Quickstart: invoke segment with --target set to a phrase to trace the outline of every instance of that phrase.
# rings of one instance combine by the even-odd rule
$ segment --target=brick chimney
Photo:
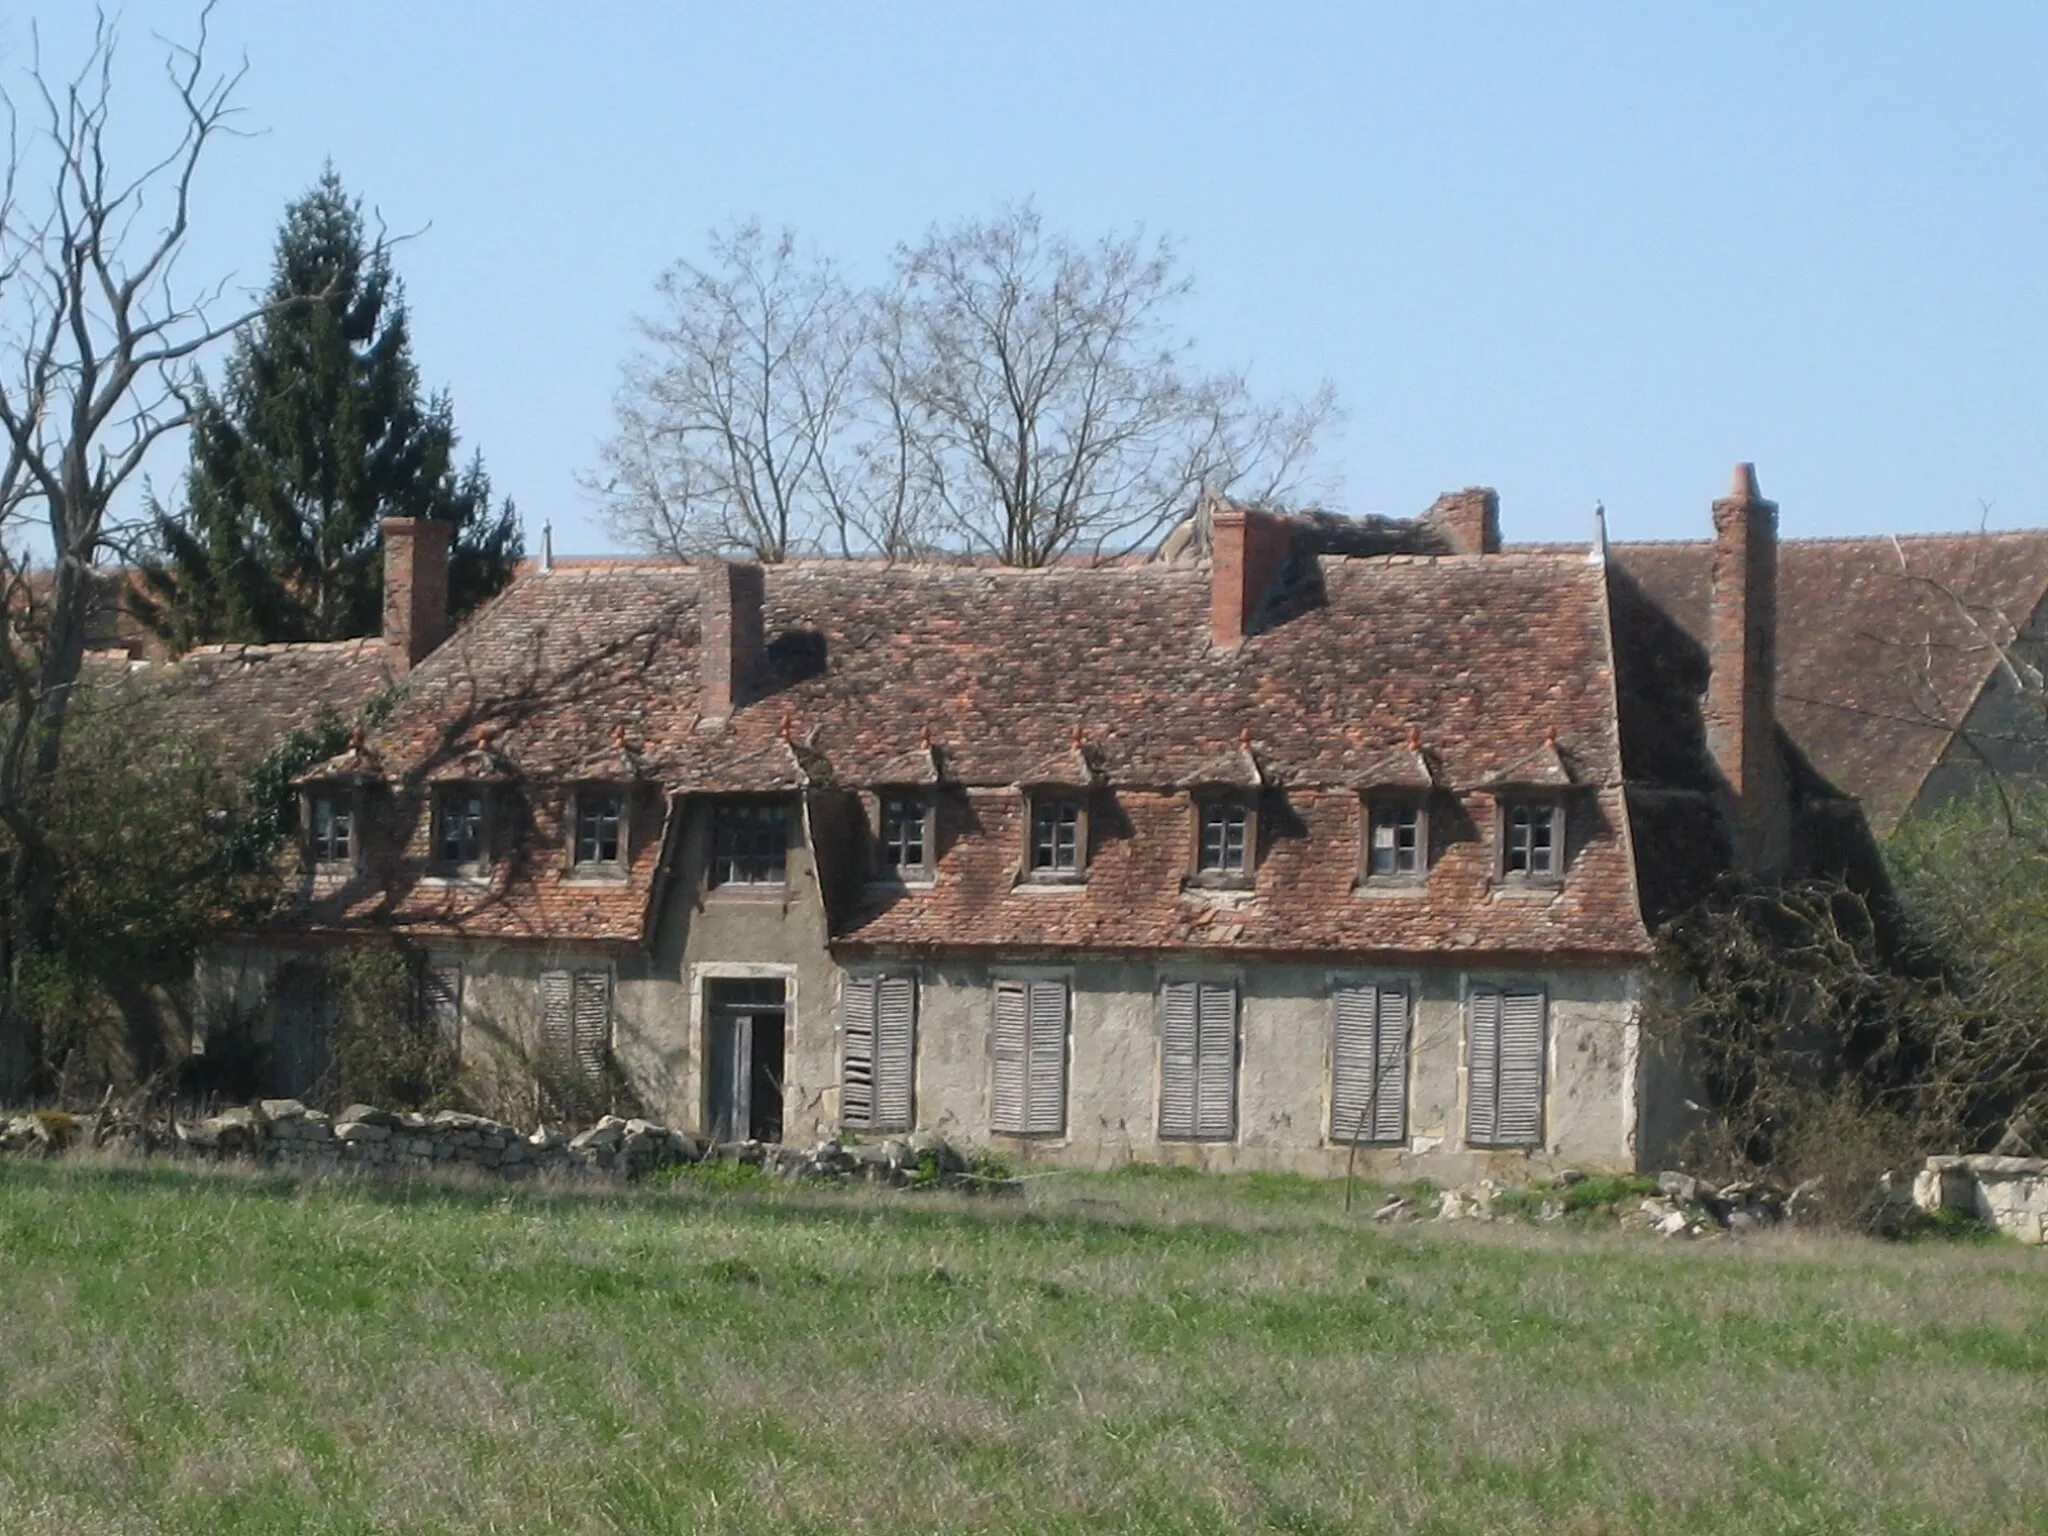
[[[1499,553],[1501,546],[1498,494],[1492,488],[1469,487],[1463,490],[1440,495],[1423,516],[1423,521],[1432,524],[1443,535],[1455,555],[1474,555]]]
[[[708,559],[700,563],[701,590],[699,655],[701,672],[700,717],[707,722],[727,720],[742,701],[746,684],[761,660],[764,649],[764,571],[758,563]]]
[[[414,667],[446,639],[449,631],[448,556],[455,528],[451,522],[422,518],[386,518],[379,522],[384,544],[383,635],[401,672]]]
[[[1708,650],[1711,670],[1705,706],[1708,744],[1732,796],[1738,860],[1745,869],[1766,870],[1781,865],[1789,853],[1785,787],[1776,737],[1775,690],[1777,607],[1777,506],[1761,498],[1753,464],[1736,464],[1729,494],[1713,503],[1714,545],[1712,558]]]
[[[1232,648],[1244,640],[1261,600],[1289,554],[1293,531],[1289,519],[1279,514],[1218,503],[1211,509],[1209,534],[1212,565],[1211,619],[1212,643],[1217,648]]]

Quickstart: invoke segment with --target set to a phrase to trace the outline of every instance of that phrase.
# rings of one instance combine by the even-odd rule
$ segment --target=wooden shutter
[[[1199,1008],[1196,984],[1189,982],[1174,982],[1164,985],[1162,1000],[1162,1040],[1160,1102],[1160,1135],[1165,1138],[1193,1138],[1197,1131],[1197,1081],[1199,1058]]]
[[[427,1019],[437,1044],[452,1051],[460,1051],[462,967],[458,964],[433,967],[426,972],[424,983]]]
[[[1197,1073],[1196,1137],[1207,1140],[1230,1140],[1235,1134],[1237,1070],[1237,992],[1234,985],[1204,982],[1198,988],[1199,1034],[1199,1057]]]
[[[1331,1136],[1338,1141],[1397,1142],[1404,1139],[1407,1089],[1408,994],[1404,985],[1340,986],[1334,994],[1334,1031]]]
[[[539,979],[541,1006],[541,1043],[543,1057],[556,1072],[567,1072],[573,1067],[574,1047],[572,987],[571,974],[563,969],[541,972]]]
[[[1335,990],[1333,998],[1333,1027],[1331,1137],[1342,1143],[1371,1139],[1375,1133],[1374,1100],[1374,1076],[1377,1058],[1376,988],[1343,985]]]
[[[1409,999],[1406,987],[1396,984],[1376,987],[1377,1042],[1374,1079],[1373,1140],[1397,1143],[1405,1138],[1405,1113],[1407,1098],[1407,1055],[1409,1031]]]
[[[915,1048],[916,983],[910,975],[887,976],[880,980],[875,1014],[872,1129],[907,1132],[912,1127]]]
[[[592,1085],[602,1083],[608,1046],[610,1023],[611,979],[608,971],[589,970],[578,972],[575,978],[573,1066],[579,1078]]]
[[[1497,1142],[1501,993],[1495,988],[1474,988],[1467,996],[1467,1143],[1485,1146]]]
[[[1495,1142],[1533,1145],[1541,1140],[1545,1044],[1545,996],[1540,990],[1509,990],[1500,995],[1501,1014]]]
[[[996,986],[992,1019],[993,1093],[991,1125],[996,1132],[1015,1134],[1027,1133],[1027,1061],[1030,1043],[1029,1010],[1025,983],[1014,981],[999,981]]]
[[[841,1118],[843,1126],[854,1129],[872,1129],[875,1110],[875,1036],[877,984],[874,978],[845,977],[842,989],[841,1023],[842,1043]]]
[[[1030,1134],[1057,1135],[1064,1131],[1069,988],[1064,980],[1035,980],[1029,984],[1029,1039],[1026,1077],[1027,1089],[1026,1128]]]

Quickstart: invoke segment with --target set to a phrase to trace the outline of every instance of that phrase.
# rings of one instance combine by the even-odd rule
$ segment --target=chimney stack
[[[1784,826],[1785,790],[1776,736],[1775,687],[1777,609],[1777,506],[1761,497],[1753,464],[1736,464],[1729,494],[1712,504],[1714,528],[1708,645],[1710,673],[1705,709],[1708,744],[1733,798],[1737,858],[1743,867],[1760,871],[1781,865],[1786,856],[1789,829]]]
[[[455,529],[451,522],[426,518],[385,518],[379,523],[384,543],[383,636],[401,671],[409,671],[442,643],[449,633],[448,567],[450,546]]]
[[[764,649],[764,571],[758,563],[707,559],[700,564],[701,581],[700,614],[701,719],[706,723],[726,721],[743,700],[745,685],[761,660]]]
[[[1443,535],[1454,555],[1475,555],[1499,553],[1501,545],[1498,495],[1492,488],[1469,487],[1464,490],[1441,495],[1423,515],[1423,521],[1431,524]]]
[[[1234,647],[1245,638],[1264,595],[1287,558],[1293,538],[1289,519],[1278,514],[1218,502],[1210,512],[1209,540],[1212,565],[1211,619],[1213,645],[1221,650]]]

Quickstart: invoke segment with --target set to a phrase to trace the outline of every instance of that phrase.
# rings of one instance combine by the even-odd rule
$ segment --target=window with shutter
[[[1341,1142],[1399,1142],[1405,1138],[1405,1111],[1407,1091],[1408,991],[1401,983],[1337,987],[1333,996],[1334,1034],[1332,1065],[1332,1139]]]
[[[1004,980],[996,984],[992,1014],[993,1100],[991,1122],[993,1130],[1001,1134],[1058,1136],[1064,1132],[1070,991],[1064,979],[1037,979],[1029,981]]]
[[[451,1051],[460,1051],[462,968],[459,964],[431,967],[426,973],[424,982],[427,1020],[439,1045]]]
[[[1468,1142],[1475,1145],[1526,1145],[1541,1142],[1547,998],[1539,988],[1474,988],[1467,999],[1468,1045]]]
[[[1160,1136],[1167,1139],[1228,1140],[1235,1136],[1237,1073],[1237,988],[1229,983],[1169,982],[1161,989],[1161,1043]]]
[[[562,1077],[592,1087],[602,1083],[609,1042],[611,1003],[611,977],[606,970],[551,970],[540,973],[542,1053],[550,1068]]]

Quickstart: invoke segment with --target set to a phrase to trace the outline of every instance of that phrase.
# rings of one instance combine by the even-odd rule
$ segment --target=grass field
[[[1235,1532],[2048,1531],[2048,1256],[2000,1243],[1892,1245],[1786,1234],[1686,1245],[1608,1231],[1429,1225],[1384,1229],[1342,1216],[1337,1188],[1278,1180],[1128,1176],[1043,1178],[1024,1202],[755,1189],[731,1180],[617,1194],[436,1188],[14,1159],[0,1171],[0,1532],[1115,1530]]]

